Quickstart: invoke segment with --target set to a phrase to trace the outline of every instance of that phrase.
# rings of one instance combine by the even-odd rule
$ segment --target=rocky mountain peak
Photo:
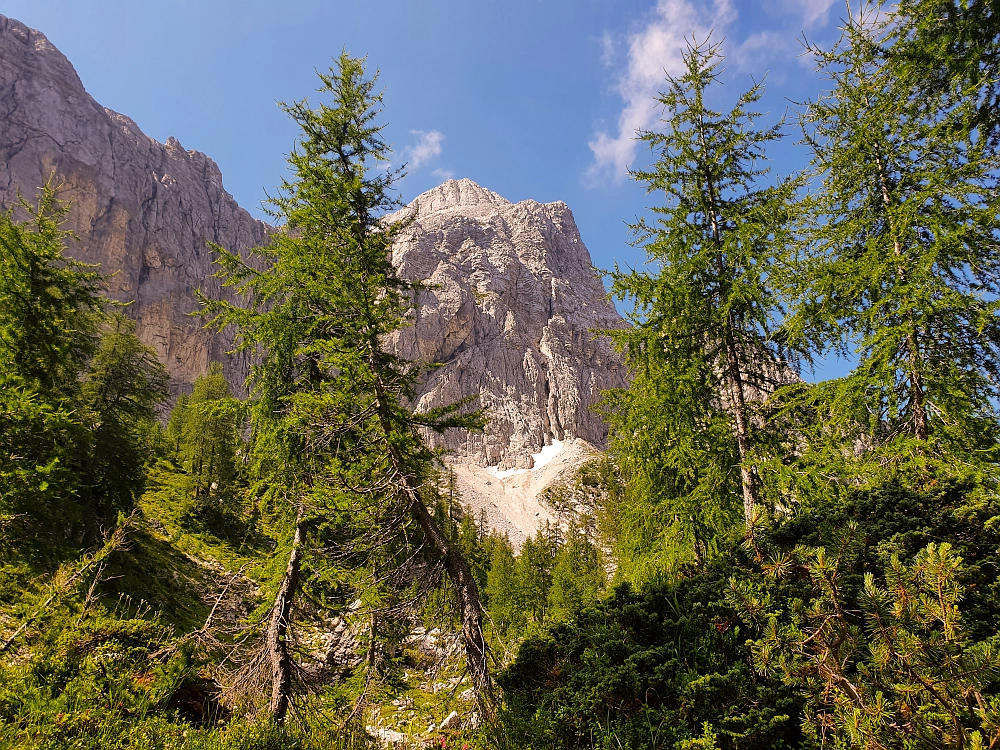
[[[443,365],[429,371],[416,396],[421,410],[469,398],[490,420],[484,433],[428,436],[435,445],[451,450],[453,462],[466,466],[483,487],[516,479],[519,486],[531,485],[539,456],[550,457],[567,445],[582,457],[588,444],[602,445],[606,426],[593,410],[604,389],[624,384],[620,358],[595,331],[623,325],[594,269],[570,209],[563,202],[510,201],[468,179],[450,180],[418,196],[403,212],[415,212],[416,218],[392,251],[403,276],[428,283],[412,326],[398,332],[393,343],[404,358]],[[247,371],[247,361],[230,355],[232,336],[211,334],[191,312],[198,308],[192,291],[200,288],[210,295],[227,295],[214,278],[210,241],[240,253],[267,241],[269,228],[241,208],[223,187],[222,174],[214,160],[171,137],[162,144],[144,134],[131,118],[102,107],[90,97],[69,61],[40,32],[0,15],[0,210],[15,204],[18,191],[29,198],[54,174],[62,199],[72,202],[67,228],[81,239],[70,250],[77,258],[101,265],[111,297],[128,302],[141,339],[155,348],[170,372],[175,393],[185,391],[213,360],[222,360],[228,380],[240,391]],[[524,535],[543,518],[530,502],[517,518]],[[548,475],[568,458],[561,455],[546,470]],[[484,492],[484,504],[494,503],[497,492]]]
[[[459,179],[450,179],[438,186],[423,193],[412,202],[411,206],[417,207],[421,216],[442,211],[456,211],[475,214],[478,210],[489,211],[494,207],[511,204],[505,198],[479,185],[468,177]]]
[[[417,197],[406,210],[417,210],[414,222],[394,247],[393,260],[406,278],[428,281],[430,289],[422,294],[414,325],[398,333],[395,344],[405,358],[444,364],[430,373],[420,392],[420,407],[430,408],[471,396],[490,421],[485,434],[429,436],[431,440],[472,462],[505,470],[532,468],[532,456],[554,441],[578,438],[600,446],[605,439],[604,423],[592,409],[604,389],[622,385],[620,359],[595,331],[620,327],[623,323],[608,298],[569,208],[562,202],[543,204],[531,200],[513,203],[469,180],[452,180]]]

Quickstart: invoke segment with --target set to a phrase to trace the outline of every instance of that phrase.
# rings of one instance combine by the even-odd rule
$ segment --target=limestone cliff
[[[601,445],[606,435],[601,419],[591,409],[603,389],[623,385],[620,359],[591,330],[623,325],[594,270],[569,208],[564,203],[510,202],[468,180],[450,181],[418,197],[409,207],[418,216],[394,250],[394,259],[404,276],[429,282],[413,325],[400,332],[393,343],[405,358],[444,364],[429,373],[418,394],[421,410],[471,396],[490,421],[484,434],[451,434],[431,439],[455,452],[455,460],[474,467],[494,467],[494,474],[530,469],[545,447],[580,442]],[[190,313],[198,308],[192,292],[199,287],[211,295],[223,294],[213,273],[209,241],[240,252],[266,241],[268,228],[240,207],[224,189],[219,168],[204,154],[184,149],[173,137],[163,144],[147,137],[131,119],[102,107],[89,96],[69,61],[40,33],[0,15],[0,207],[13,206],[18,191],[30,198],[51,173],[62,186],[60,196],[73,202],[68,227],[80,238],[71,251],[76,257],[102,266],[112,297],[128,302],[142,340],[154,346],[169,369],[175,392],[183,390],[216,359],[223,361],[229,381],[239,388],[246,374],[246,362],[226,356],[232,339],[211,334]],[[529,527],[536,512],[524,510]],[[482,475],[482,488],[494,480]]]
[[[213,274],[209,241],[240,251],[261,243],[266,238],[266,226],[244,211],[223,188],[221,170],[207,155],[185,149],[172,137],[164,145],[146,136],[130,118],[102,107],[90,97],[68,59],[40,33],[0,14],[0,207],[13,206],[18,190],[29,200],[52,173],[60,187],[60,197],[73,203],[68,228],[80,238],[71,250],[77,258],[99,265],[110,277],[107,290],[113,299],[132,302],[127,312],[137,321],[139,338],[155,347],[167,367],[175,393],[206,371],[211,360],[223,360],[228,378],[239,386],[245,377],[246,363],[224,355],[232,340],[203,330],[201,320],[188,314],[198,307],[191,292],[198,287],[216,295],[220,287]]]
[[[411,205],[418,215],[407,234],[394,248],[394,262],[406,278],[425,280],[432,288],[421,295],[416,321],[397,337],[397,349],[408,359],[445,364],[431,373],[421,389],[419,406],[426,409],[474,396],[490,422],[485,433],[453,433],[431,439],[482,466],[497,466],[499,471],[533,468],[532,456],[554,442],[578,438],[601,446],[607,433],[602,420],[592,409],[604,389],[623,385],[620,359],[593,330],[621,327],[622,320],[605,294],[569,208],[562,202],[542,204],[529,200],[515,204],[467,179],[450,181],[418,197]]]

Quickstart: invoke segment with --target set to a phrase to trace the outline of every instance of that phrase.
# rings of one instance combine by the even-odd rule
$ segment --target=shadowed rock
[[[112,274],[106,285],[112,299],[132,302],[126,312],[137,321],[139,338],[155,348],[170,373],[174,394],[183,390],[215,360],[223,361],[227,378],[241,389],[247,371],[244,359],[226,356],[232,339],[203,330],[201,319],[188,315],[198,307],[192,291],[200,287],[210,294],[219,294],[208,241],[240,252],[265,241],[267,226],[242,209],[223,188],[221,172],[215,162],[200,152],[186,150],[172,137],[164,145],[145,135],[130,118],[102,107],[88,94],[70,62],[39,32],[0,14],[0,207],[11,207],[19,192],[31,202],[40,186],[54,173],[60,197],[72,203],[68,226],[78,237],[70,253],[81,260],[100,265],[104,274]]]

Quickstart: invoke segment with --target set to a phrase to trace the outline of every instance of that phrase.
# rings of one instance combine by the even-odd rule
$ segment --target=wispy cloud
[[[594,158],[584,176],[592,186],[609,181],[620,182],[627,176],[627,168],[634,163],[638,146],[635,132],[652,128],[656,123],[661,108],[654,98],[663,89],[665,74],[677,75],[683,72],[683,53],[689,40],[705,41],[711,32],[713,40],[719,41],[736,30],[737,0],[656,0],[655,8],[640,29],[628,36],[616,37],[606,32],[600,40],[600,59],[605,66],[612,66],[626,54],[616,55],[622,42],[627,42],[627,60],[616,84],[616,90],[623,102],[615,127],[599,130],[588,143]],[[759,19],[744,19],[757,28],[743,38],[728,37],[724,47],[739,70],[759,71],[766,62],[800,57],[802,48],[797,39],[802,32],[818,32],[830,24],[831,9],[839,0],[776,0],[775,6],[781,13],[761,26]]]
[[[412,146],[406,149],[405,153],[409,168],[416,170],[442,154],[442,143],[446,136],[441,132],[436,130],[424,131],[411,129],[410,134],[417,136],[417,142]]]
[[[439,168],[432,171],[432,176],[443,181],[446,181],[454,178],[454,172],[448,169],[443,168]]]
[[[829,18],[829,11],[837,0],[784,0],[783,6],[791,13],[799,12],[803,29],[808,30],[827,24]]]
[[[756,72],[763,62],[777,58],[789,58],[800,52],[802,47],[792,35],[776,31],[768,30],[752,34],[740,43],[731,46],[731,55],[737,66],[741,70]]]
[[[729,54],[740,70],[758,72],[775,61],[789,61],[796,57],[801,67],[812,68],[812,60],[808,55],[804,55],[803,38],[823,33],[830,25],[832,8],[838,4],[837,0],[779,0],[774,7],[779,10],[778,23],[766,28],[759,29],[742,40],[727,44]],[[841,8],[847,10],[843,0],[839,0]],[[775,74],[780,78],[782,73]]]
[[[586,174],[588,181],[597,183],[607,178],[620,181],[627,176],[627,168],[633,161],[637,148],[636,131],[649,128],[656,122],[659,106],[653,97],[663,86],[664,74],[678,75],[683,69],[682,55],[687,39],[703,40],[716,28],[717,38],[721,40],[723,28],[735,18],[736,13],[730,0],[714,0],[710,5],[696,0],[658,0],[653,16],[645,27],[628,37],[628,63],[616,87],[625,104],[618,118],[616,131],[612,133],[601,131],[589,143],[593,156],[593,161]]]
[[[616,50],[616,45],[614,39],[609,31],[605,31],[599,41],[601,49],[601,61],[603,65],[610,66],[613,64]]]

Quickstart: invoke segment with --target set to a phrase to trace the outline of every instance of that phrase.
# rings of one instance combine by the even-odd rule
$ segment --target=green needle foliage
[[[391,261],[391,246],[413,217],[391,214],[402,206],[390,191],[401,172],[388,169],[389,147],[381,138],[381,103],[375,78],[366,77],[363,62],[344,53],[329,73],[320,73],[320,92],[332,101],[314,109],[305,100],[284,107],[303,133],[289,159],[292,174],[270,202],[274,218],[283,223],[266,247],[256,249],[260,265],[248,265],[237,255],[218,247],[219,275],[250,302],[246,307],[202,298],[213,326],[236,328],[238,348],[260,359],[250,377],[251,463],[266,503],[277,513],[284,505],[295,516],[287,566],[270,613],[267,637],[272,667],[272,715],[280,724],[290,700],[291,658],[286,640],[299,586],[304,585],[303,556],[313,582],[309,596],[328,605],[339,598],[343,606],[360,595],[370,619],[372,645],[367,663],[371,669],[381,663],[379,630],[406,573],[405,563],[423,538],[442,561],[457,589],[473,680],[481,696],[489,694],[476,584],[458,549],[440,532],[424,502],[432,501],[437,480],[435,453],[426,447],[419,431],[478,427],[479,417],[461,415],[457,406],[416,414],[412,404],[414,382],[425,365],[408,362],[389,351],[386,340],[410,322],[418,286],[400,278]],[[332,559],[340,572],[328,573]]]
[[[927,94],[926,102],[934,107],[943,95],[955,103],[970,97],[976,109],[975,125],[977,130],[995,146],[1000,138],[1000,14],[995,3],[988,0],[901,0],[894,16],[894,26],[884,52],[894,66],[897,75]]]
[[[119,313],[109,318],[82,383],[81,410],[93,436],[94,445],[88,463],[88,474],[94,499],[92,524],[113,524],[119,513],[130,513],[145,487],[147,461],[152,452],[155,434],[156,410],[168,397],[168,376],[155,351],[137,340],[134,322]]]
[[[244,405],[233,397],[220,363],[212,362],[207,373],[196,379],[192,392],[181,396],[171,413],[165,436],[169,460],[161,461],[157,466],[158,481],[166,492],[175,496],[184,507],[183,516],[186,525],[206,529],[223,538],[233,538],[244,530],[240,454],[243,444],[241,434],[245,428]]]
[[[45,547],[52,553],[71,539],[96,538],[102,525],[115,524],[119,512],[131,510],[144,485],[147,439],[153,427],[155,405],[165,399],[167,377],[154,352],[137,341],[132,324],[120,315],[107,315],[108,301],[100,294],[101,277],[92,266],[74,260],[64,253],[71,235],[60,228],[68,210],[49,183],[42,189],[35,205],[22,200],[16,209],[24,221],[16,220],[14,209],[0,216],[0,532],[20,535],[23,542],[10,550],[18,554]]]
[[[850,565],[860,555],[860,527],[852,521],[843,530],[829,551],[799,547],[772,560],[764,569],[771,577],[781,580],[804,568],[813,589],[808,604],[798,602],[785,622],[772,615],[763,627],[763,637],[753,645],[755,664],[762,674],[778,674],[807,693],[806,720],[811,733],[822,745],[832,740],[839,746],[879,750],[916,747],[955,748],[993,748],[1000,740],[1000,705],[990,693],[1000,674],[1000,656],[992,642],[973,642],[967,634],[960,612],[962,561],[947,543],[927,545],[908,565],[892,554],[882,584],[871,571],[865,571],[860,592],[850,596]],[[731,602],[749,620],[762,618],[761,603],[747,588],[734,583]]]
[[[210,489],[212,484],[223,486],[232,483],[237,472],[237,453],[240,447],[241,415],[240,402],[233,397],[220,363],[212,362],[207,373],[196,380],[191,393],[181,397],[171,414],[166,437],[175,457],[196,479],[200,494]]]
[[[666,203],[651,208],[656,220],[642,219],[631,228],[647,253],[649,269],[612,272],[614,295],[634,303],[630,329],[609,334],[625,352],[635,378],[630,390],[612,394],[607,403],[613,429],[614,450],[635,494],[654,503],[638,510],[635,527],[649,521],[653,535],[671,535],[703,558],[712,539],[732,528],[741,514],[748,526],[756,514],[762,490],[753,466],[759,446],[754,436],[754,402],[788,377],[781,348],[772,336],[782,313],[771,278],[789,240],[793,183],[787,180],[766,186],[765,148],[780,138],[780,123],[760,130],[754,125],[763,88],[756,84],[727,112],[712,110],[707,100],[718,84],[721,60],[718,44],[691,45],[685,54],[686,71],[679,77],[667,77],[668,90],[657,98],[665,110],[664,131],[639,134],[657,156],[654,165],[633,175],[651,193],[662,193]],[[654,540],[641,531],[635,547]]]
[[[42,393],[58,397],[74,395],[79,387],[78,375],[94,352],[104,303],[100,290],[101,278],[94,267],[71,259],[64,254],[65,243],[72,235],[60,228],[69,209],[57,200],[55,189],[50,182],[43,188],[35,206],[22,199],[16,208],[27,217],[24,221],[16,221],[13,207],[0,217],[0,378],[14,379]]]
[[[944,93],[928,102],[926,88],[914,88],[896,74],[879,47],[891,32],[890,20],[879,18],[875,7],[867,5],[845,22],[840,40],[829,50],[809,47],[831,89],[809,105],[801,119],[819,185],[802,207],[810,219],[798,277],[801,301],[787,326],[791,336],[846,354],[853,348],[860,362],[852,375],[829,390],[836,413],[832,421],[858,431],[829,433],[845,443],[861,441],[895,463],[935,451],[967,463],[992,454],[996,439],[997,358],[1000,334],[997,318],[1000,264],[996,217],[1000,206],[991,175],[997,164],[984,139],[974,137],[978,110],[973,95],[956,100]]]

